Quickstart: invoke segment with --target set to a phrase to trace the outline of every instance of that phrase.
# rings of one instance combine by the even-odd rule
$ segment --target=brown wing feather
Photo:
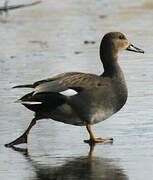
[[[34,94],[36,94],[42,92],[59,92],[64,91],[68,89],[73,89],[79,92],[81,91],[79,90],[84,90],[98,86],[101,84],[101,78],[98,76],[93,74],[79,73],[75,72],[72,72],[68,73],[64,73],[56,76],[52,78],[47,79],[34,83]]]

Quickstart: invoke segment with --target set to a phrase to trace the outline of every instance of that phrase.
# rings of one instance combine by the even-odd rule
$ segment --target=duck
[[[62,73],[53,77],[35,82],[33,84],[19,85],[13,88],[31,88],[33,91],[25,95],[16,102],[20,103],[30,110],[34,112],[34,117],[25,132],[19,137],[13,141],[4,145],[7,147],[12,147],[19,144],[27,143],[28,136],[31,129],[36,123],[39,119],[49,119],[64,123],[73,125],[78,126],[85,126],[89,134],[89,139],[83,142],[91,144],[106,142],[104,141],[111,141],[114,139],[112,137],[104,138],[96,138],[93,133],[91,127],[94,124],[98,123],[107,119],[120,110],[125,104],[127,100],[128,95],[128,91],[124,75],[118,61],[118,55],[121,50],[125,50],[140,53],[144,53],[143,50],[136,47],[132,44],[130,42],[124,34],[120,32],[109,32],[103,36],[100,46],[100,58],[103,65],[104,70],[101,75],[92,74],[90,73],[74,72],[70,72]],[[70,96],[65,95],[61,92],[63,92],[70,89],[76,92],[75,94]]]

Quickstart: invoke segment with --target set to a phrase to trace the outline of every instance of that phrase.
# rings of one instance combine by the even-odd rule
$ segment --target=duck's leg
[[[103,139],[101,138],[95,138],[91,129],[91,125],[89,124],[87,124],[86,127],[90,136],[90,139],[88,140],[84,140],[85,143],[93,144],[96,143],[101,143],[105,141],[112,140],[114,139],[111,137]]]
[[[33,118],[30,124],[27,129],[20,137],[13,141],[7,144],[4,145],[7,147],[11,147],[18,144],[27,143],[28,139],[28,135],[31,129],[36,123],[36,118]]]

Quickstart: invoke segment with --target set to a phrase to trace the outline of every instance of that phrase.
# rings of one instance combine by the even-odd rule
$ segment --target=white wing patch
[[[68,96],[72,96],[78,93],[74,90],[70,89],[69,89],[61,92],[60,93],[60,94]]]

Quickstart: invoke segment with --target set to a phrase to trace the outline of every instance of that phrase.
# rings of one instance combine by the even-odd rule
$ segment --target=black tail
[[[26,95],[19,99],[20,101],[21,99],[21,104],[22,104],[26,107],[32,111],[37,112],[50,112],[54,110],[59,106],[65,103],[66,101],[66,100],[65,96],[59,93],[54,92],[48,93],[40,93],[33,95],[33,92],[27,94]],[[32,102],[36,102],[36,104],[32,104]],[[27,102],[29,103],[26,103]]]
[[[12,87],[13,88],[33,88],[33,85],[32,84],[28,84],[26,85],[20,85]]]

